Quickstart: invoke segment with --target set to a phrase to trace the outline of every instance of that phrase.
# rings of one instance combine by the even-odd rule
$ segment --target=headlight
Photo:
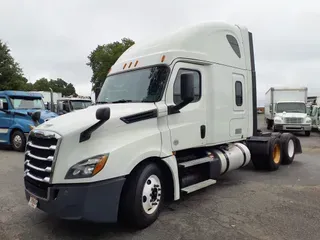
[[[276,123],[281,123],[281,118],[275,118],[274,121]]]
[[[34,129],[36,127],[32,125],[29,125],[29,127],[30,131]]]
[[[99,155],[89,158],[78,163],[72,166],[68,171],[65,177],[65,179],[84,178],[88,178],[93,176],[100,172],[104,167],[107,161],[109,154],[102,154],[104,155]]]
[[[306,121],[306,123],[311,123],[312,120],[309,118],[307,118]]]

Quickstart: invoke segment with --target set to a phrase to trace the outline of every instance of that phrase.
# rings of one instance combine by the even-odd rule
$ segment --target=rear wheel
[[[282,161],[281,143],[279,138],[275,138],[271,140],[269,149],[269,153],[265,158],[266,163],[267,167],[267,170],[272,171],[277,170],[279,167]]]
[[[295,143],[292,134],[288,133],[286,134],[282,134],[280,139],[282,146],[282,151],[283,155],[282,164],[287,165],[292,163],[294,159],[296,150],[295,147]]]
[[[257,170],[266,170],[273,171],[278,169],[282,161],[281,143],[279,138],[277,137],[279,136],[275,136],[271,138],[267,144],[269,145],[268,153],[267,154],[261,153],[256,154],[252,156],[252,162],[254,166]]]
[[[155,163],[151,163],[140,167],[132,173],[127,180],[124,188],[120,205],[120,220],[128,224],[132,227],[140,229],[147,227],[153,223],[158,218],[163,201],[163,185],[162,174],[160,170]]]
[[[15,130],[11,135],[11,145],[14,150],[17,151],[21,152],[25,150],[25,146],[26,142],[25,136],[23,132],[19,130]]]

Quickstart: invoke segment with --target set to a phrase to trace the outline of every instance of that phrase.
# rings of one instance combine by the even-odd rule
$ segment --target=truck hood
[[[29,115],[28,113],[32,113],[38,111],[42,112],[41,113],[40,118],[40,123],[45,122],[43,121],[59,116],[55,113],[47,110],[31,109],[15,109],[11,110],[12,113],[16,113],[18,114],[30,116]]]
[[[43,130],[48,130],[53,131],[63,136],[67,134],[77,132],[81,132],[98,122],[96,118],[96,110],[100,108],[106,107],[110,107],[110,119],[105,123],[108,128],[115,128],[126,124],[119,118],[126,116],[138,113],[156,109],[155,103],[118,103],[116,104],[104,104],[94,105],[81,110],[73,111],[67,114],[61,115],[55,118],[38,126],[36,129]]]
[[[307,116],[307,114],[305,113],[276,113],[276,115],[274,116],[284,118],[286,117],[287,118],[306,118]]]

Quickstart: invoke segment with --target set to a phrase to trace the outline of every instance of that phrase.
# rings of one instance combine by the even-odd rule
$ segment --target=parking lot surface
[[[288,166],[283,166],[276,172],[256,172],[251,165],[243,169],[233,171],[224,176],[214,185],[203,190],[190,195],[179,201],[172,203],[165,207],[158,221],[148,228],[140,231],[132,231],[116,225],[96,224],[60,220],[49,216],[39,210],[30,209],[24,196],[23,177],[23,154],[7,150],[0,150],[0,240],[15,239],[138,239],[154,240],[159,239],[181,240],[194,239],[294,239],[304,240],[309,239],[320,240],[320,234],[319,228],[320,216],[320,134],[312,133],[311,137],[299,136],[303,147],[303,154],[297,156],[292,165]],[[259,114],[259,124],[263,127],[263,116]]]

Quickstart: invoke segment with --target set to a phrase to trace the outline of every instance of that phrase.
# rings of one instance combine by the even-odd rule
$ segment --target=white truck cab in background
[[[312,130],[320,131],[320,96],[311,96],[309,97],[308,98],[308,106],[310,110],[309,109],[310,114],[309,114],[312,121]]]
[[[276,131],[305,132],[305,136],[310,136],[311,128],[311,119],[307,113],[307,95],[308,89],[304,87],[302,88],[276,88],[272,87],[266,92],[265,97],[265,118],[268,129],[272,129]]]
[[[256,81],[252,35],[245,27],[214,22],[194,25],[152,41],[134,44],[117,61],[112,67],[101,89],[95,105],[57,117],[37,127],[30,133],[26,147],[24,179],[26,197],[30,206],[64,219],[78,219],[99,222],[114,222],[122,220],[138,228],[147,227],[158,218],[163,200],[178,200],[184,195],[215,184],[220,175],[247,165],[251,160],[256,168],[273,171],[278,169],[281,164],[291,164],[295,155],[302,152],[300,142],[296,137],[290,134],[261,133],[257,128]]]

